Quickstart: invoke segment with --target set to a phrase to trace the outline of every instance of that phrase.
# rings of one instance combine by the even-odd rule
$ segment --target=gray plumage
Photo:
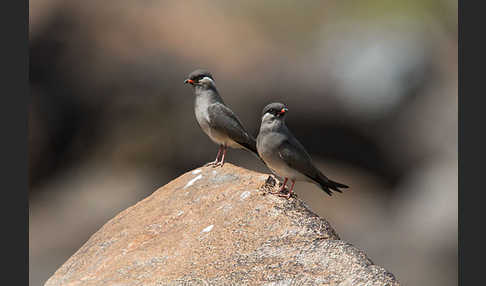
[[[228,107],[225,104],[218,92],[212,74],[205,70],[197,69],[190,74],[184,83],[190,83],[194,88],[195,100],[194,109],[197,121],[202,130],[208,135],[211,140],[220,146],[224,150],[221,166],[224,162],[224,156],[227,147],[250,150],[258,157],[255,139],[246,131],[241,122],[234,112]],[[218,156],[213,164],[218,162]]]
[[[338,188],[349,188],[346,185],[330,180],[319,170],[315,167],[310,156],[303,146],[293,135],[287,127],[285,123],[285,117],[288,110],[284,104],[280,103],[272,103],[263,108],[261,125],[257,139],[257,149],[260,156],[269,168],[277,175],[292,180],[292,186],[289,192],[292,190],[294,181],[307,181],[319,185],[327,194],[332,195],[332,191],[343,192]]]

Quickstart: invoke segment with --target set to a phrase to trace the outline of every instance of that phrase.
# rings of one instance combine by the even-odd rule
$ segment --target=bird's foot
[[[291,195],[288,190],[287,187],[283,187],[285,188],[281,188],[277,191],[269,192],[270,194],[277,195],[280,197],[287,197],[285,198],[289,199]]]
[[[290,199],[292,197],[296,197],[296,194],[294,192],[288,191],[290,190],[286,187],[277,191],[271,192],[269,193],[277,195],[280,197],[285,197],[286,199]]]
[[[279,193],[278,196],[281,197],[286,197],[284,198],[288,199],[292,196],[291,193],[283,194],[284,193]]]
[[[222,167],[223,167],[223,166],[225,162],[224,161],[221,161],[217,162],[211,162],[211,166],[214,168],[219,166]]]
[[[272,191],[269,193],[274,194],[279,194],[287,191],[287,189],[288,191],[287,186],[284,186],[280,181],[279,185],[279,189],[276,191]]]
[[[275,192],[270,192],[270,194],[272,194],[276,195],[280,197],[286,197],[284,198],[288,199],[294,195],[288,192],[285,192],[277,191]]]
[[[218,166],[219,162],[217,161],[211,161],[213,162],[209,162],[204,165],[205,167],[209,166],[213,166],[214,167]]]
[[[279,195],[282,194],[282,190],[280,190],[276,191],[268,192],[271,194],[275,194]]]

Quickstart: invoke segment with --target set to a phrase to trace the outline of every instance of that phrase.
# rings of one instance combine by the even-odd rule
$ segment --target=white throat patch
[[[269,113],[265,113],[263,117],[262,118],[262,122],[268,121],[274,119],[275,117],[274,115]]]

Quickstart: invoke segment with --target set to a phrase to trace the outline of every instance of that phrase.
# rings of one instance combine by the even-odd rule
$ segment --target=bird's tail
[[[315,180],[324,191],[330,196],[332,195],[332,191],[336,191],[337,192],[342,193],[342,189],[341,191],[340,188],[350,188],[347,185],[333,181],[329,179],[325,176],[323,174],[319,174],[319,176]]]

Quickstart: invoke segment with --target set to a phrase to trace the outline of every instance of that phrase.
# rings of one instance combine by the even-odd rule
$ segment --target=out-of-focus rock
[[[399,285],[393,274],[374,264],[362,251],[342,240],[327,221],[312,213],[300,199],[294,198],[289,200],[268,194],[269,190],[278,186],[267,175],[240,168],[227,163],[223,168],[204,167],[187,173],[172,181],[135,205],[123,211],[97,231],[44,285],[186,285],[253,285],[257,284],[276,285]]]

